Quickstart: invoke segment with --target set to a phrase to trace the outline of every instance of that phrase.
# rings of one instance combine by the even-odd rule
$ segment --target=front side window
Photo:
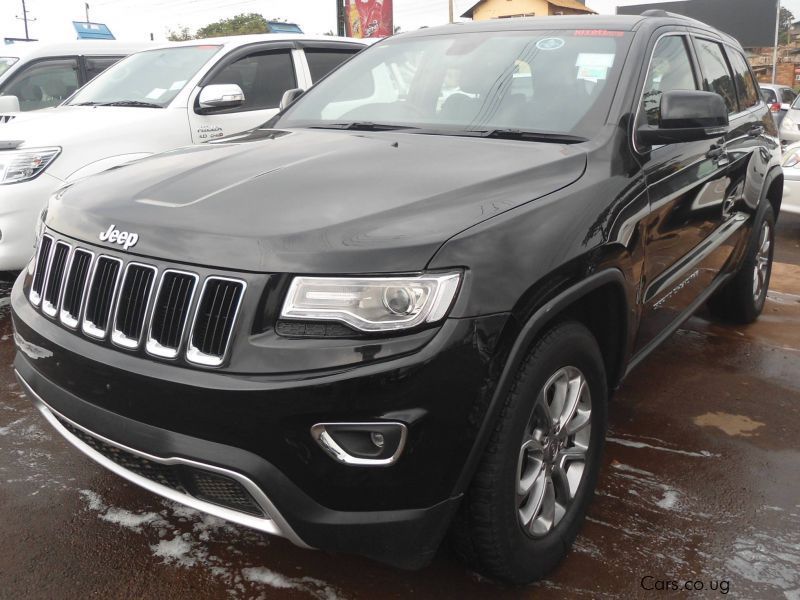
[[[82,88],[70,101],[69,105],[118,105],[164,107],[168,105],[197,73],[221,47],[217,45],[197,45],[143,51],[132,55],[110,67]]]
[[[728,108],[729,114],[738,112],[738,106],[735,86],[720,44],[704,39],[696,39],[696,46],[697,53],[704,79],[704,88],[708,91],[714,92],[722,96]]]
[[[14,64],[20,59],[16,57],[0,57],[0,77]]]
[[[745,110],[757,105],[760,101],[758,88],[752,76],[745,58],[739,52],[728,48],[728,55],[735,77],[740,109]],[[790,90],[781,90],[784,103],[791,103],[791,100],[787,100],[783,93]]]
[[[696,90],[697,86],[687,48],[687,41],[685,36],[666,36],[659,40],[654,50],[643,90],[641,109],[641,119],[651,126],[658,126],[660,118],[660,107],[662,95],[666,92],[681,90]]]
[[[261,52],[249,55],[234,62],[224,68],[206,84],[237,84],[244,93],[245,99],[244,103],[235,109],[235,112],[273,108],[277,108],[284,92],[297,86],[291,53],[287,50]]]
[[[21,111],[35,110],[58,105],[73,93],[79,87],[77,59],[70,58],[37,61],[25,69],[17,72],[3,91],[3,94],[16,96],[19,100]]]
[[[390,38],[356,55],[289,108],[275,124],[280,127],[341,127],[356,123],[376,123],[427,130],[442,134],[492,133],[498,130],[561,134],[590,138],[604,124],[632,34],[612,31],[539,30],[472,33]]]

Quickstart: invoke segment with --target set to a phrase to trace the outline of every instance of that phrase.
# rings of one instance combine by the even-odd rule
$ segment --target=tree
[[[781,6],[780,15],[780,32],[779,41],[783,44],[788,44],[791,40],[791,32],[792,26],[795,21],[795,18],[792,12]]]
[[[197,30],[196,35],[196,39],[204,38],[239,35],[264,33],[268,33],[268,24],[266,19],[261,15],[257,13],[242,14],[226,19],[211,23]]]
[[[176,31],[174,30],[169,30],[167,40],[175,42],[182,41],[186,41],[194,39],[194,35],[190,31],[188,27],[183,27]]]

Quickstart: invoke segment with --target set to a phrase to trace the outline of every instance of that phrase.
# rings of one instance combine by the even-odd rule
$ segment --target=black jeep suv
[[[60,191],[50,202],[34,259],[15,284],[12,298],[19,380],[48,421],[76,447],[110,470],[165,497],[313,548],[360,554],[401,567],[424,566],[448,532],[459,554],[481,573],[513,582],[531,582],[559,563],[576,536],[597,482],[610,393],[630,370],[705,302],[721,318],[747,324],[761,312],[769,283],[774,227],[783,189],[776,129],[738,42],[698,22],[657,11],[634,17],[558,17],[495,21],[427,29],[386,39],[350,60],[259,129],[218,143],[174,151],[84,180]]]

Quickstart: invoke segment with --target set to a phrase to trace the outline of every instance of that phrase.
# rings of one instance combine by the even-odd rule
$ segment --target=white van
[[[56,108],[21,114],[10,123],[0,124],[0,271],[23,269],[33,253],[35,221],[50,195],[64,185],[79,178],[153,154],[255,128],[276,114],[285,90],[306,88],[366,46],[358,40],[328,36],[313,37],[296,34],[265,34],[183,42],[139,52],[115,64]]]
[[[37,110],[58,105],[84,84],[124,57],[154,45],[150,43],[134,43],[98,40],[82,40],[59,43],[23,42],[0,45],[0,122],[10,120],[10,112]]]

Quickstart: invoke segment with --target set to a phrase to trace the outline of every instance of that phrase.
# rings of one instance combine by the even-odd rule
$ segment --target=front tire
[[[607,420],[607,384],[603,360],[597,342],[587,328],[578,322],[570,321],[555,325],[536,342],[521,366],[453,528],[453,539],[456,552],[474,569],[484,575],[516,584],[524,584],[542,578],[562,560],[577,535],[597,483]]]
[[[748,245],[743,263],[738,273],[709,300],[708,304],[711,314],[720,319],[740,324],[749,324],[754,322],[762,312],[766,299],[771,273],[774,249],[775,223],[775,216],[771,205],[766,205],[759,213],[760,217],[755,220],[753,235]]]

